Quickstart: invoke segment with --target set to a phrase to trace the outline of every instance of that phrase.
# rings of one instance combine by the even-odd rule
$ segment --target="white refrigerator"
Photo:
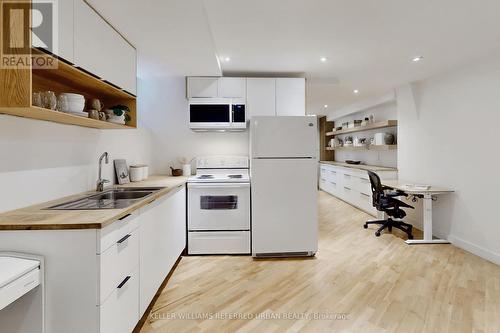
[[[317,176],[319,147],[317,121],[316,116],[260,116],[251,118],[250,125],[250,161],[252,213],[252,255],[257,258],[274,257],[311,256],[317,251],[318,235],[317,188]]]

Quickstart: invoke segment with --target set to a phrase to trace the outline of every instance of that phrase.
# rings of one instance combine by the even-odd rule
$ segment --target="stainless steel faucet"
[[[108,152],[105,152],[100,156],[99,161],[98,178],[97,182],[96,191],[101,192],[104,190],[104,185],[105,183],[109,183],[111,181],[104,179],[102,179],[102,160],[105,159],[105,163],[108,164],[109,162],[108,156],[109,156]]]

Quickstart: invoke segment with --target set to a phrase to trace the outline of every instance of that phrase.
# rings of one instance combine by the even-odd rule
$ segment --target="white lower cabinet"
[[[142,316],[159,288],[185,247],[186,231],[186,194],[185,187],[184,187],[166,198],[159,199],[141,210],[140,235],[140,316]]]
[[[100,333],[121,333],[131,332],[149,305],[161,285],[185,247],[186,229],[186,194],[184,185],[173,193],[154,201],[148,205],[99,231],[97,254],[100,269],[99,284],[99,297],[98,301]]]
[[[361,169],[349,168],[328,164],[320,163],[320,178],[319,185],[320,189],[335,196],[348,203],[372,215],[376,216],[377,212],[372,203],[371,187],[367,172]],[[376,171],[381,179],[397,179],[397,171]]]

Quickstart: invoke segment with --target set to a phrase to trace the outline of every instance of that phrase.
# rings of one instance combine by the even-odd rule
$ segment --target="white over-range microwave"
[[[189,100],[189,106],[190,128],[194,131],[244,131],[247,126],[247,120],[244,100],[237,99],[197,98]]]

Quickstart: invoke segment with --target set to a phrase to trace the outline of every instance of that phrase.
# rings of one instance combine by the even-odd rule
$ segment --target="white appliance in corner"
[[[261,117],[252,117],[250,123],[250,152],[251,156],[250,165],[252,204],[252,257],[274,257],[313,256],[317,250],[318,219],[317,208],[317,170],[319,149],[318,144],[317,116],[285,116],[279,117],[263,116]]]
[[[187,183],[188,195],[188,254],[250,254],[250,184],[248,168],[249,164],[248,156],[210,156],[196,158],[197,170],[196,175],[189,178]]]

